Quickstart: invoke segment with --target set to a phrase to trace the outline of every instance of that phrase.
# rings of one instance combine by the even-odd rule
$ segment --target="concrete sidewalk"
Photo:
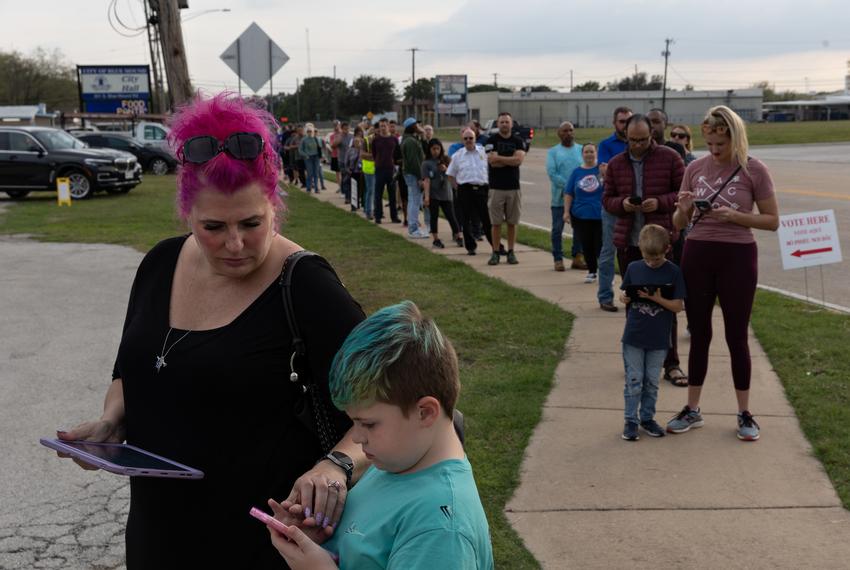
[[[544,568],[829,568],[850,568],[850,520],[823,468],[813,455],[781,385],[759,343],[750,335],[753,368],[751,406],[763,430],[759,442],[745,443],[736,439],[736,405],[719,309],[715,313],[711,360],[701,404],[706,426],[688,433],[655,439],[643,434],[639,442],[629,443],[620,439],[623,423],[623,367],[619,343],[625,314],[601,312],[596,301],[596,285],[583,284],[583,271],[554,272],[551,254],[523,246],[515,248],[520,264],[488,266],[487,242],[476,257],[451,244],[448,224],[441,219],[441,235],[447,249],[432,249],[430,239],[410,240],[554,303],[576,316],[565,358],[557,368],[554,386],[544,406],[542,418],[525,453],[520,484],[506,509],[507,517]],[[661,381],[656,418],[662,425],[686,403],[686,390]],[[331,182],[318,197],[347,209]],[[688,337],[678,338],[683,369],[687,369]],[[384,223],[381,227],[398,235],[407,235],[401,224]],[[684,333],[684,316],[680,316],[680,333]]]

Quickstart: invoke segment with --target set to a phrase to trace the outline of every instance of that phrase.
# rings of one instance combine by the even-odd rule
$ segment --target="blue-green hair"
[[[356,403],[383,402],[399,406],[405,414],[424,396],[433,396],[439,400],[446,414],[451,417],[459,391],[459,376],[456,354],[449,340],[443,336],[433,320],[424,317],[412,301],[403,302],[380,309],[353,329],[335,356],[329,374],[329,385],[333,404],[341,410]]]

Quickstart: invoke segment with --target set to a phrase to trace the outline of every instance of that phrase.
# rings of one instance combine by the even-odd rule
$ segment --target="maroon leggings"
[[[748,326],[757,283],[757,247],[755,243],[746,244],[702,241],[687,239],[684,246],[681,267],[687,290],[685,305],[691,336],[688,371],[690,386],[702,386],[707,372],[710,345],[712,337],[712,311],[718,298],[723,316],[726,342],[730,352],[732,373],[735,388],[742,391],[750,389],[751,363],[748,342]]]

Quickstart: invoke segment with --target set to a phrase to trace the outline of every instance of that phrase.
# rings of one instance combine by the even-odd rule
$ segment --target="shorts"
[[[511,225],[516,225],[520,222],[521,208],[521,190],[500,190],[491,188],[489,194],[488,207],[491,224],[495,225],[505,222]]]
[[[340,172],[338,157],[332,157],[331,160],[331,165],[330,167],[333,172]]]

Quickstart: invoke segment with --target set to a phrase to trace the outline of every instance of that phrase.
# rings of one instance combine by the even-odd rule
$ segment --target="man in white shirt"
[[[488,161],[483,147],[476,144],[476,139],[474,131],[470,129],[464,129],[462,136],[463,148],[455,152],[446,173],[453,187],[457,189],[457,200],[456,209],[459,213],[459,220],[463,229],[464,243],[468,255],[476,255],[477,242],[472,232],[473,212],[476,212],[481,221],[486,239],[492,244],[492,235],[487,202],[489,189],[488,182]]]

